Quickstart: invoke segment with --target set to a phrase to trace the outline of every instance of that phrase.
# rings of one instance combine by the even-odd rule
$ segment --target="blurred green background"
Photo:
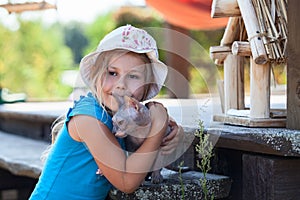
[[[29,101],[39,101],[62,100],[67,99],[73,89],[70,84],[65,84],[62,80],[64,72],[71,70],[78,70],[79,62],[84,55],[95,49],[101,39],[106,34],[118,26],[126,24],[131,24],[140,27],[165,27],[165,22],[161,17],[150,12],[143,8],[129,8],[125,9],[119,9],[98,17],[92,23],[81,23],[77,22],[45,24],[39,20],[26,20],[19,17],[19,28],[13,31],[0,23],[0,87],[7,88],[13,92],[23,92],[27,94]],[[210,46],[219,45],[224,29],[220,30],[208,31],[190,31],[190,36],[200,44],[204,48],[208,55]],[[211,73],[209,67],[201,66],[191,67],[191,77],[190,81],[191,87],[193,93],[208,93],[206,84],[198,72],[205,73]],[[284,67],[279,67],[274,70],[276,77],[276,81],[281,84],[286,83]],[[218,67],[221,76],[222,78],[222,67]],[[246,75],[245,80],[246,84],[249,82]],[[163,53],[160,59],[165,60]],[[245,68],[246,73],[249,73],[247,68]]]

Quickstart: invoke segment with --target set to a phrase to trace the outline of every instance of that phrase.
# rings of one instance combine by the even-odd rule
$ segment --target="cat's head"
[[[113,132],[115,132],[117,137],[125,137],[129,134],[133,134],[134,130],[135,130],[140,127],[144,127],[150,124],[151,122],[150,113],[147,107],[132,97],[126,96],[117,96],[116,99],[119,104],[119,108],[118,110],[113,117],[113,122],[114,128]]]

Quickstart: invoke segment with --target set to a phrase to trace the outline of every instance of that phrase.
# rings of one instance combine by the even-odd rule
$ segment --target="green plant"
[[[201,187],[203,191],[205,200],[208,200],[210,194],[209,193],[208,183],[207,178],[207,174],[211,168],[210,161],[213,156],[213,147],[212,143],[209,139],[209,135],[204,133],[204,128],[203,121],[199,120],[199,129],[195,132],[195,136],[199,138],[199,140],[198,144],[196,144],[195,148],[196,152],[200,155],[201,159],[201,161],[197,160],[197,167],[201,170],[203,174],[203,178],[201,179],[200,180]],[[215,199],[213,193],[210,197],[211,200]]]
[[[181,161],[179,165],[179,179],[181,186],[181,199],[184,200],[185,198],[185,193],[183,180],[182,175],[182,168],[184,164],[184,161]]]

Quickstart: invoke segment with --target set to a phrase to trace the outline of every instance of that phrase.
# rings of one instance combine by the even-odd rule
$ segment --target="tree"
[[[70,92],[71,88],[61,85],[60,80],[61,72],[65,69],[69,69],[72,65],[72,55],[70,49],[64,45],[62,32],[60,26],[56,25],[46,28],[40,22],[26,21],[20,20],[20,29],[14,32],[10,31],[5,28],[0,26],[0,35],[1,39],[0,48],[0,82],[2,87],[6,87],[15,92],[25,92],[29,98],[49,98],[66,97]]]
[[[83,56],[83,52],[86,47],[88,44],[88,40],[85,35],[84,32],[84,25],[77,22],[73,22],[64,27],[64,37],[65,43],[72,51],[74,58],[74,63],[80,63],[81,59]]]
[[[86,26],[85,34],[88,39],[89,43],[88,41],[89,44],[85,49],[84,53],[87,54],[91,52],[92,51],[94,51],[102,38],[116,27],[116,24],[113,18],[112,13],[108,13],[108,14],[100,16],[97,18],[96,18],[94,22]]]

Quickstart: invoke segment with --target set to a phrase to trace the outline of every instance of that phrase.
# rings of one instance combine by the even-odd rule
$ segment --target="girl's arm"
[[[167,128],[168,118],[165,108],[160,104],[152,103],[149,108],[151,113],[152,123],[150,133],[141,146],[136,152],[127,157],[117,141],[115,137],[105,125],[92,117],[81,115],[73,117],[69,123],[68,127],[71,135],[74,139],[85,143],[86,144],[103,174],[115,187],[124,192],[129,193],[133,192],[142,182],[155,161],[157,153],[161,144],[162,139]]]

